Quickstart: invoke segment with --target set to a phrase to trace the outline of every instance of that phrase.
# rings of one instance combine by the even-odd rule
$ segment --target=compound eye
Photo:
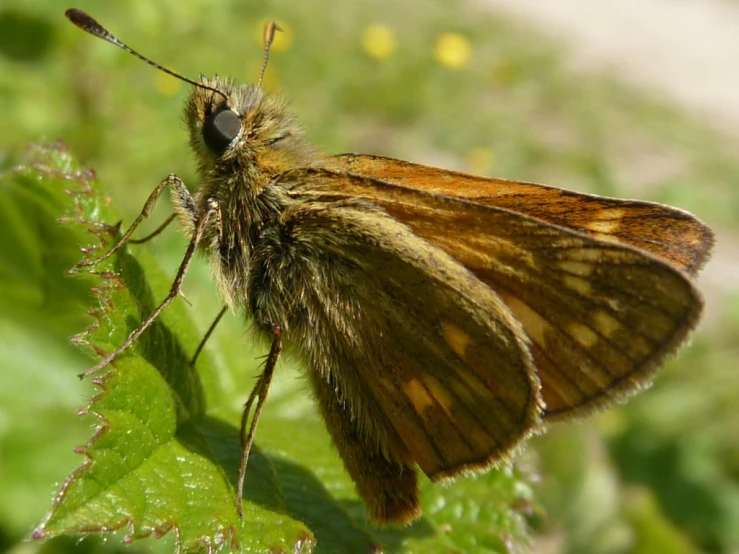
[[[241,127],[241,120],[237,113],[227,108],[225,108],[213,113],[207,117],[203,125],[202,132],[205,143],[212,152],[217,155],[223,154],[230,144],[239,134]]]

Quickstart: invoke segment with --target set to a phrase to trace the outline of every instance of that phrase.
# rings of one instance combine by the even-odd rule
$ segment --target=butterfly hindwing
[[[300,201],[284,215],[281,235],[273,240],[264,235],[257,263],[265,269],[253,274],[253,309],[267,320],[289,321],[285,335],[312,371],[313,379],[331,379],[339,405],[344,405],[366,446],[406,465],[417,464],[432,479],[446,478],[466,469],[484,468],[503,458],[538,427],[541,410],[539,387],[522,328],[496,294],[444,251],[415,236],[404,224],[360,200],[311,200],[313,193],[309,175],[299,174],[300,179],[293,184],[289,172],[284,183]],[[286,305],[287,315],[268,312]],[[343,457],[342,445],[335,435],[334,441]]]

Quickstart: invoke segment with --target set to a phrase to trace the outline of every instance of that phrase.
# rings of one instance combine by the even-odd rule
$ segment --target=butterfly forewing
[[[631,246],[605,241],[505,209],[490,207],[354,176],[339,175],[319,170],[302,170],[315,193],[335,197],[361,197],[383,208],[389,215],[408,226],[413,233],[446,252],[497,293],[525,330],[541,384],[547,419],[554,419],[582,414],[643,386],[665,356],[673,353],[696,323],[701,309],[701,298],[687,277],[668,263]],[[320,179],[307,175],[320,172]]]
[[[574,192],[538,184],[483,177],[410,163],[405,161],[366,155],[348,154],[329,158],[326,162],[327,168],[364,176],[410,188],[467,200],[480,204],[505,208],[576,230],[598,239],[618,241],[630,244],[667,260],[677,267],[694,276],[709,258],[713,242],[713,234],[709,228],[692,215],[680,209],[648,202],[616,199]]]

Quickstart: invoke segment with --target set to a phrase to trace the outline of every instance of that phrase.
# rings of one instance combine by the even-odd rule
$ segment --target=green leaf
[[[240,552],[370,552],[383,548],[387,552],[506,552],[523,550],[528,546],[526,522],[522,514],[530,509],[531,493],[522,472],[505,469],[443,487],[424,483],[423,518],[406,528],[375,529],[367,523],[363,507],[300,380],[280,363],[249,462],[245,487],[245,516],[240,520],[235,509],[235,484],[241,453],[238,432],[241,405],[253,381],[243,377],[259,375],[259,363],[243,344],[240,326],[232,318],[219,328],[193,369],[189,362],[209,320],[178,298],[129,350],[92,380],[99,391],[82,413],[98,427],[93,437],[76,451],[86,459],[64,482],[47,516],[34,532],[35,538],[123,531],[125,543],[151,535],[174,534],[177,549],[184,551],[224,548]],[[65,224],[49,225],[43,241],[56,246],[66,269],[70,266],[70,245],[93,242],[85,255],[96,256],[116,241],[118,216],[90,172],[80,171],[63,147],[36,148],[23,166],[14,170],[9,181]],[[65,279],[79,304],[81,287],[94,286],[93,324],[73,340],[95,359],[119,346],[167,293],[172,283],[146,245],[130,245],[93,269],[93,273]],[[67,318],[65,326],[81,321],[80,308],[61,303],[62,308],[78,314]],[[24,252],[40,248],[29,239]],[[61,271],[60,263],[50,264],[54,271]]]
[[[280,549],[293,552],[299,542],[310,544],[314,539],[305,526],[286,515],[280,485],[269,463],[257,454],[251,461],[247,488],[249,499],[244,520],[240,520],[234,508],[234,482],[240,454],[237,430],[206,415],[206,387],[215,392],[212,373],[201,375],[192,368],[184,345],[198,344],[198,334],[182,305],[175,305],[141,337],[132,349],[113,364],[112,371],[93,380],[102,389],[86,410],[100,421],[100,428],[82,451],[89,460],[67,479],[44,523],[34,532],[37,539],[64,533],[87,533],[128,528],[128,540],[175,529],[179,548],[187,550],[233,543],[257,550]],[[154,309],[156,298],[165,295],[170,283],[144,248],[135,257],[126,251],[94,268],[102,281],[95,289],[99,305],[92,313],[98,322],[74,340],[93,353],[110,352]],[[53,157],[35,163],[35,168],[55,178],[76,181],[72,193],[76,209],[63,218],[71,226],[90,230],[104,247],[115,237],[114,229],[103,222],[118,219],[93,180],[77,170],[64,151],[44,151]]]

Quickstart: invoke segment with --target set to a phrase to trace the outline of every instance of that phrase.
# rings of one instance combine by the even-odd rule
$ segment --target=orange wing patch
[[[504,208],[585,233],[597,239],[626,243],[647,251],[695,276],[709,258],[714,240],[712,231],[695,217],[680,209],[649,202],[616,199],[574,192],[544,185],[478,176],[421,165],[394,159],[364,155],[346,154],[325,159],[324,167],[336,171],[343,171],[424,192],[443,195],[484,205]]]

